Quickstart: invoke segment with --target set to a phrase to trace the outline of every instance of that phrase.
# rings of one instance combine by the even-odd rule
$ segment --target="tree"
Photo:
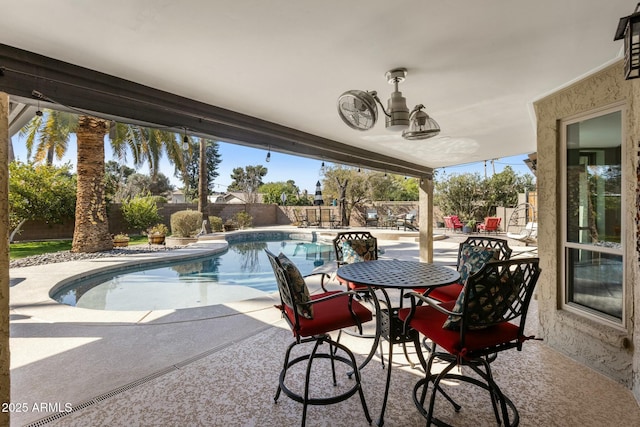
[[[70,134],[75,132],[77,128],[77,116],[70,113],[47,109],[45,109],[41,115],[36,115],[18,134],[26,138],[27,156],[29,160],[35,148],[34,162],[40,162],[46,159],[46,164],[53,165],[54,156],[58,161],[62,158],[67,150]]]
[[[35,165],[12,161],[9,165],[9,222],[11,231],[10,242],[26,220],[38,220],[53,223],[59,223],[66,219],[73,218],[76,200],[76,179],[70,172],[72,166],[68,164],[60,167],[45,165]]]
[[[122,184],[114,197],[114,202],[122,202],[136,196],[148,193],[154,196],[165,196],[175,188],[170,182],[168,177],[162,173],[158,173],[155,181],[148,175],[138,173],[134,173],[128,177],[123,186]]]
[[[488,178],[484,179],[477,173],[454,174],[450,176],[445,175],[436,179],[434,194],[435,204],[441,208],[446,214],[456,214],[465,220],[481,220],[485,217],[493,214],[496,206],[514,207],[518,201],[518,193],[535,190],[534,178],[529,173],[519,177],[509,165],[501,172],[495,174]]]
[[[368,194],[368,174],[360,172],[355,168],[339,165],[328,167],[325,171],[325,175],[323,181],[323,196],[328,199],[337,198],[341,216],[341,225],[345,226],[349,224],[351,211],[369,199]]]
[[[261,165],[257,165],[255,166],[246,166],[245,168],[239,167],[233,169],[231,174],[232,182],[227,189],[229,191],[240,191],[244,193],[246,203],[257,203],[257,191],[260,186],[263,185],[262,179],[268,172],[267,168]]]
[[[263,202],[266,203],[277,204],[282,205],[281,195],[284,193],[286,197],[286,205],[299,205],[300,200],[298,195],[300,191],[294,180],[289,180],[286,182],[273,182],[264,184],[258,189],[259,193],[263,194]],[[305,206],[309,201],[304,200]]]
[[[163,148],[170,161],[174,162],[180,170],[184,170],[184,160],[181,146],[178,142],[175,134],[170,132],[116,123],[114,127],[106,120],[46,110],[47,118],[43,119],[44,115],[34,117],[23,130],[27,136],[28,151],[33,145],[37,135],[40,139],[42,148],[64,154],[69,133],[76,131],[78,146],[78,193],[83,192],[82,196],[78,194],[76,208],[76,225],[73,242],[72,252],[92,252],[112,248],[111,239],[105,239],[108,228],[105,205],[104,158],[104,136],[109,130],[113,130],[112,147],[118,158],[125,159],[127,146],[132,152],[136,168],[148,161],[153,180],[157,178],[159,161]],[[101,239],[110,242],[104,244]],[[98,151],[89,152],[90,148]],[[98,161],[98,154],[103,157]],[[83,213],[78,210],[88,209]]]
[[[435,183],[434,194],[434,202],[447,214],[456,214],[465,222],[469,220],[480,219],[482,215],[482,207],[480,204],[484,196],[483,180],[479,173],[466,173],[462,174],[456,174]]]
[[[135,173],[134,169],[110,159],[105,165],[105,197],[108,203],[115,201],[116,196],[126,184],[128,177]]]
[[[200,150],[190,150],[191,153],[185,163],[185,174],[177,170],[175,174],[180,180],[186,184],[185,196],[190,200],[198,198],[199,194],[201,162]],[[204,139],[199,139],[199,146],[204,140],[205,146],[205,158],[206,174],[206,187],[209,192],[213,191],[215,179],[219,176],[218,169],[221,162],[221,156],[219,153],[219,144],[215,141]]]
[[[109,129],[109,121],[88,116],[79,116],[78,121],[78,127],[76,132],[78,145],[77,164],[78,184],[77,189],[77,199],[75,213],[75,226],[71,252],[94,252],[113,249],[113,244],[109,231],[104,192],[104,175],[105,171],[104,158],[104,137]]]

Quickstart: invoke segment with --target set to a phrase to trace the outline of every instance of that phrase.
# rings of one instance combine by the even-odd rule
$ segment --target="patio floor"
[[[13,413],[11,425],[41,425],[64,426],[79,425],[193,425],[226,426],[296,425],[300,423],[301,405],[283,396],[275,406],[273,398],[284,351],[293,337],[273,306],[276,301],[273,296],[202,308],[159,312],[113,313],[64,307],[41,298],[30,286],[50,288],[60,277],[101,267],[112,261],[99,260],[68,263],[11,270],[11,278],[22,278],[11,290],[12,403],[26,403],[27,411]],[[510,396],[520,411],[521,426],[563,426],[640,425],[640,409],[629,390],[609,379],[549,348],[541,341],[528,341],[521,352],[504,352],[494,364],[494,373],[504,392]],[[413,386],[422,373],[420,368],[411,369],[399,352],[394,358],[390,401],[385,419],[386,426],[425,425],[410,397]],[[436,409],[444,419],[459,426],[495,425],[490,405],[480,390],[461,387],[455,396],[464,407],[457,415],[445,404]],[[312,407],[308,414],[308,425],[368,425],[356,397],[330,407]],[[362,372],[364,392],[374,421],[380,409],[385,375],[375,358]],[[418,244],[408,234],[397,240],[380,240],[379,244],[385,251],[383,258],[418,259]],[[467,236],[452,235],[435,243],[435,262],[451,264],[456,259],[458,243]],[[345,342],[361,357],[368,352],[369,340],[346,338]],[[538,329],[535,300],[527,323],[532,334]],[[533,249],[511,243],[515,254]],[[309,284],[312,291],[319,288],[319,282],[313,278]],[[185,252],[181,250],[160,254],[164,258]],[[70,414],[63,412],[67,403],[74,409]],[[192,251],[212,250],[205,245]],[[344,375],[340,383],[349,382]]]

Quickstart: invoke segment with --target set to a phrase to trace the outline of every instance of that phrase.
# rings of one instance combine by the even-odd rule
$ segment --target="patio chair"
[[[447,393],[449,387],[459,387],[461,381],[477,386],[488,391],[498,425],[515,426],[520,423],[517,409],[511,400],[505,396],[493,378],[490,359],[498,353],[514,348],[521,352],[524,341],[534,338],[523,334],[527,313],[535,285],[540,274],[538,258],[530,258],[488,263],[478,272],[467,279],[463,291],[455,302],[438,303],[416,292],[409,293],[412,303],[410,308],[400,309],[398,316],[410,328],[430,339],[443,350],[431,352],[426,362],[420,350],[418,334],[415,335],[415,345],[426,372],[425,378],[419,380],[413,388],[413,400],[421,414],[427,419],[427,424],[448,425],[434,415],[435,400],[439,393],[458,411],[462,408]],[[443,369],[432,373],[431,368],[436,359],[449,364]],[[462,367],[469,367],[477,376],[472,377],[462,374]],[[427,408],[425,403],[431,382],[431,393]],[[455,373],[454,368],[460,368],[459,373]]]
[[[403,231],[407,231],[407,228],[413,231],[418,231],[418,227],[416,222],[417,214],[417,210],[413,210],[398,218],[396,225],[397,228],[403,227]]]
[[[334,223],[335,221],[333,217],[331,209],[320,209],[320,220],[319,222],[321,227],[328,226],[331,228],[334,228]]]
[[[310,296],[306,285],[296,266],[283,253],[278,256],[264,249],[272,266],[280,294],[280,305],[276,306],[281,312],[293,332],[295,339],[286,350],[283,367],[279,375],[279,383],[274,399],[276,404],[281,392],[294,400],[303,404],[302,421],[301,425],[305,427],[308,405],[327,405],[343,401],[358,393],[367,421],[371,424],[371,418],[364,397],[358,365],[352,352],[345,346],[331,339],[329,332],[353,326],[362,329],[362,324],[372,319],[372,313],[354,298],[355,291],[340,291],[324,292],[317,295]],[[356,377],[353,383],[327,396],[322,397],[310,396],[310,379],[321,380],[331,378],[333,387],[337,386],[335,363],[346,364]],[[288,370],[301,362],[306,362],[306,368],[301,369],[305,374],[303,391],[293,391],[287,381]],[[309,343],[314,345],[309,352],[300,355],[299,348],[294,358],[290,360],[291,353],[294,347]],[[316,372],[326,364],[313,363],[319,359],[329,359],[331,363],[331,374]],[[326,351],[321,350],[328,347]]]
[[[367,209],[366,211],[365,224],[366,227],[373,226],[377,227],[379,219],[377,210],[375,209]]]
[[[501,219],[502,218],[496,217],[485,217],[484,222],[477,225],[478,232],[479,231],[483,231],[487,233],[494,231],[497,234],[500,225]]]
[[[338,232],[333,240],[336,262],[338,267],[347,264],[378,259],[378,251],[377,240],[369,231],[347,231],[347,232]],[[368,288],[345,282],[340,279],[338,279],[350,289],[368,292]]]
[[[463,285],[466,279],[483,267],[486,262],[493,261],[500,261],[509,260],[513,251],[508,245],[507,240],[498,238],[486,237],[478,237],[472,236],[463,241],[459,246],[456,268],[460,273],[460,282],[449,285],[435,288],[427,295],[431,298],[441,302],[455,300],[463,289]],[[416,291],[425,293],[426,289],[415,289]]]
[[[450,215],[452,216],[446,216],[443,218],[445,223],[445,228],[454,232],[458,230],[462,230],[463,226],[463,225],[458,216],[454,215]]]
[[[336,262],[338,267],[356,262],[364,262],[378,259],[378,251],[377,240],[369,231],[350,231],[337,233],[333,240]],[[338,281],[346,286],[347,288],[356,292],[366,301],[372,303],[375,312],[376,301],[373,300],[368,287],[357,285],[351,282],[347,282],[337,276]],[[363,334],[361,330],[355,331],[347,329],[343,331],[349,335],[365,338],[374,339],[376,334]],[[384,367],[384,359],[382,349],[382,342],[380,342],[381,363]],[[339,342],[343,330],[341,330],[335,340]]]
[[[308,226],[318,226],[320,225],[320,221],[318,217],[318,210],[316,209],[306,209],[305,214],[306,212],[306,222]]]
[[[308,227],[308,224],[307,217],[301,215],[303,214],[296,209],[292,210],[294,216],[295,222],[299,228],[304,228]]]

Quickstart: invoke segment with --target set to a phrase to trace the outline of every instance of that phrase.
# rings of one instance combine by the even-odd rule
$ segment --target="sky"
[[[267,150],[246,147],[239,145],[219,142],[219,151],[222,160],[218,168],[219,175],[214,182],[216,192],[224,192],[232,180],[230,176],[234,168],[252,165],[261,165],[267,168],[268,172],[262,182],[278,182],[293,179],[301,191],[307,190],[309,194],[314,194],[316,182],[322,179],[320,171],[322,161],[272,152],[270,158],[270,162],[266,162]],[[517,174],[531,173],[523,161],[527,155],[515,156],[495,159],[493,163],[487,161],[486,166],[487,176],[491,176],[494,170],[498,174],[508,165],[512,167]],[[485,170],[484,162],[448,167],[443,170],[447,175],[470,172],[479,173],[484,176]],[[75,135],[71,134],[67,152],[62,160],[53,162],[58,166],[68,162],[73,163],[75,171],[76,143]],[[24,139],[15,134],[12,139],[15,156],[17,160],[26,161],[27,157]],[[174,167],[170,165],[165,156],[161,161],[160,171],[170,178],[172,184],[178,187],[182,186],[180,180],[173,176]],[[106,145],[105,150],[106,160],[118,160],[112,156],[110,147]],[[144,167],[137,171],[148,175],[148,169]],[[326,166],[332,165],[327,162]]]

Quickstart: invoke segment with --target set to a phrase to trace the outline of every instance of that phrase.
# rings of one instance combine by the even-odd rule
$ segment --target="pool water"
[[[212,305],[259,297],[277,290],[274,274],[264,250],[268,249],[275,254],[282,252],[296,264],[303,275],[307,275],[316,267],[333,261],[335,257],[332,245],[324,243],[294,240],[258,241],[235,243],[230,243],[227,251],[218,255],[167,265],[162,267],[128,272],[109,277],[101,276],[91,278],[62,289],[52,296],[58,302],[76,307],[99,310],[155,310],[188,308]]]

